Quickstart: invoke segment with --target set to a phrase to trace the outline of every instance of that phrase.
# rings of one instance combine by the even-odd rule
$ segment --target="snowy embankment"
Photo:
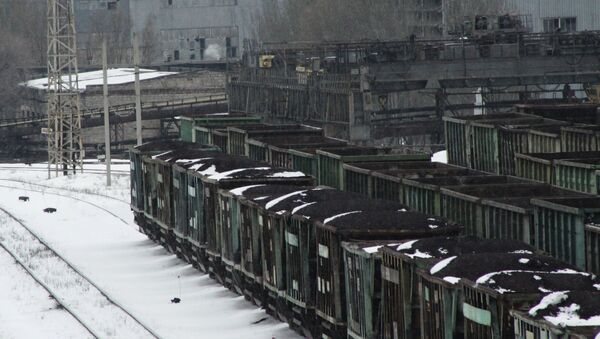
[[[62,177],[46,180],[46,173],[42,171],[27,171],[17,168],[0,172],[0,206],[12,213],[35,232],[56,251],[72,263],[79,270],[130,312],[164,338],[287,338],[298,337],[286,325],[267,316],[263,310],[257,308],[215,282],[137,232],[128,204],[129,192],[129,176],[121,174],[113,176],[113,187],[109,189],[104,188],[105,176],[101,174],[86,174],[68,178]],[[42,212],[45,207],[57,207],[57,213],[49,214]],[[14,333],[3,337],[31,337],[19,334],[18,325]],[[125,173],[129,168],[128,163],[114,166]],[[103,165],[87,164],[87,168],[103,169]],[[175,297],[181,297],[181,303],[173,304],[169,301]],[[18,197],[24,195],[29,196],[29,202],[19,201]],[[0,280],[0,291],[6,287]],[[14,183],[6,180],[20,180]]]

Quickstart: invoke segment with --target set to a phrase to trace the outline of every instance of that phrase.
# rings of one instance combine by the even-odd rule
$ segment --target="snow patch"
[[[135,68],[115,68],[107,70],[107,84],[112,85],[131,83],[135,81]],[[80,91],[83,92],[87,89],[87,86],[98,86],[103,85],[103,70],[98,71],[82,72],[78,72],[78,86]],[[168,76],[171,75],[178,74],[175,72],[162,72],[149,69],[139,69],[140,81]],[[48,86],[48,78],[41,78],[28,81],[23,85],[32,88],[42,90],[47,90]],[[69,75],[62,75],[63,82],[68,83],[69,81]]]
[[[451,276],[447,276],[443,278],[443,280],[450,283],[454,285],[460,282],[460,278]]]
[[[520,262],[518,263],[525,264],[529,263],[530,259],[526,258],[520,258],[518,261]]]
[[[303,177],[307,176],[302,172],[298,171],[281,171],[283,172],[278,172],[271,175],[269,175],[269,177],[278,178],[292,178]]]
[[[342,213],[325,219],[323,222],[323,224],[327,224],[332,221],[338,218],[348,215],[359,213],[363,212],[361,211],[352,211],[350,212]]]
[[[378,252],[378,250],[384,245],[378,245],[374,246],[368,247],[363,248],[363,251],[370,254]]]
[[[230,190],[230,193],[234,195],[240,196],[247,190],[252,188],[265,186],[267,185],[261,184],[257,185],[250,185],[237,188]]]
[[[453,256],[442,260],[434,265],[430,270],[430,274],[432,274],[432,275],[437,273],[443,269],[451,262],[455,259],[457,258],[457,256]]]
[[[398,246],[396,250],[398,251],[411,249],[414,243],[415,244],[418,240],[413,240],[402,243]]]
[[[434,162],[444,163],[446,164],[448,163],[447,152],[446,150],[445,150],[434,153],[433,156],[432,154],[431,161]]]
[[[265,206],[266,209],[270,209],[272,207],[276,205],[280,202],[285,200],[293,196],[305,193],[307,191],[305,190],[299,190],[301,191],[297,191],[289,193],[277,198],[272,200],[268,202]]]
[[[300,210],[306,207],[316,204],[318,202],[310,202],[301,205],[294,208],[293,208],[291,213],[294,214]]]
[[[425,252],[421,252],[420,250],[416,249],[415,252],[411,253],[406,253],[405,255],[411,258],[421,258],[428,259],[426,258],[431,258],[433,257],[429,254]]]
[[[540,302],[529,310],[529,315],[536,316],[538,311],[548,308],[548,306],[558,304],[568,298],[566,291],[560,291],[558,292],[554,292],[547,295],[542,298]]]

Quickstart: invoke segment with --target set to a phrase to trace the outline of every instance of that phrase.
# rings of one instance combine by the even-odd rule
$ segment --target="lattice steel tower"
[[[53,168],[57,176],[60,170],[66,175],[70,169],[75,173],[78,169],[83,170],[83,150],[81,124],[81,116],[79,106],[78,72],[75,21],[73,0],[48,0],[48,115],[48,174],[50,178]]]

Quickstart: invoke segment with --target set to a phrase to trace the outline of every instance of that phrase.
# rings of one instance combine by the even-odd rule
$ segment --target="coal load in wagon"
[[[262,293],[263,279],[266,286],[271,282],[278,282],[273,286],[278,287],[283,280],[283,272],[285,268],[283,261],[283,235],[280,224],[271,224],[260,204],[276,197],[300,190],[312,188],[307,186],[259,184],[221,191],[221,198],[230,211],[222,216],[224,234],[228,234],[223,241],[222,257],[226,265],[232,266],[233,281],[237,288],[252,300],[259,298]]]
[[[508,176],[502,176],[482,175],[480,172],[474,171],[468,175],[427,178],[407,178],[403,179],[404,195],[404,203],[414,209],[420,212],[437,215],[444,215],[440,192],[440,188],[444,187],[453,186],[480,185],[519,183],[528,183],[527,181]]]
[[[546,256],[521,253],[488,253],[484,255],[478,254],[471,254],[449,257],[439,262],[429,270],[419,272],[419,280],[422,287],[421,301],[423,326],[422,330],[427,337],[440,338],[451,336],[478,337],[501,337],[505,334],[513,334],[513,323],[508,314],[514,303],[526,302],[528,297],[534,297],[538,294],[517,295],[507,290],[493,290],[479,285],[484,284],[491,277],[503,272],[524,272],[519,278],[523,282],[528,273],[531,277],[540,273],[563,274],[565,279],[571,278],[575,280],[585,278],[593,285],[592,276],[577,271],[576,267]],[[450,305],[457,305],[460,300],[464,301],[461,309]],[[562,289],[569,288],[567,283]]]
[[[346,208],[350,212],[330,211],[328,218],[322,218],[317,222],[315,235],[318,246],[316,263],[317,285],[316,312],[322,321],[337,327],[344,326],[346,318],[345,282],[344,277],[343,254],[341,246],[342,242],[354,240],[393,240],[445,235],[457,235],[462,229],[458,226],[447,222],[443,219],[430,216],[421,213],[409,211],[405,208],[380,210],[375,208],[367,210],[358,206],[354,208]]]
[[[511,315],[515,318],[515,337],[542,337],[550,333],[563,337],[576,338],[593,338],[600,333],[600,290],[592,291],[560,291],[547,294],[539,297],[528,306],[511,311]]]
[[[315,328],[312,323],[314,319],[314,303],[316,290],[316,267],[313,262],[317,259],[317,249],[315,235],[315,222],[333,215],[354,211],[358,209],[365,210],[404,209],[404,206],[388,201],[374,201],[357,194],[339,191],[323,187],[319,187],[309,190],[295,192],[270,201],[264,205],[269,212],[270,219],[288,219],[285,223],[286,280],[285,285],[286,289],[285,296],[290,309],[295,310],[299,309],[303,312],[295,312],[289,316],[299,321],[306,328]]]
[[[196,180],[195,191],[202,194],[204,203],[203,209],[204,221],[203,229],[198,233],[205,236],[206,250],[209,260],[215,265],[220,261],[222,225],[215,211],[219,205],[218,193],[219,189],[230,189],[250,185],[277,183],[283,183],[303,186],[313,184],[313,179],[300,172],[295,172],[267,166],[263,163],[254,161],[244,157],[225,155],[219,155],[201,162],[190,167],[191,174],[201,180]]]
[[[143,158],[147,158],[167,151],[179,149],[204,150],[216,150],[213,146],[195,144],[197,145],[179,141],[158,141],[154,142],[148,142],[130,149],[130,161],[131,205],[132,209],[136,215],[136,219],[138,223],[142,222],[141,218],[145,210],[147,201],[144,195],[149,186],[145,186],[146,184],[151,185],[145,180],[156,180],[148,172],[152,169],[145,169],[143,165]]]
[[[457,237],[436,237],[426,238],[405,242],[397,246],[383,246],[382,251],[382,309],[383,339],[420,337],[420,312],[419,285],[416,272],[420,269],[428,269],[442,259],[463,254],[484,253],[534,253],[535,249],[531,246],[518,241],[498,239],[482,239],[470,236],[461,236]]]

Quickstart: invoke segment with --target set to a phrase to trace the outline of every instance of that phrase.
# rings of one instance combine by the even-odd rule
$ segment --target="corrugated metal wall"
[[[543,32],[543,18],[568,17],[577,17],[577,31],[590,30],[600,30],[600,0],[576,0],[572,1],[562,0],[503,0],[505,12],[517,13],[524,15],[531,15],[534,32]]]

